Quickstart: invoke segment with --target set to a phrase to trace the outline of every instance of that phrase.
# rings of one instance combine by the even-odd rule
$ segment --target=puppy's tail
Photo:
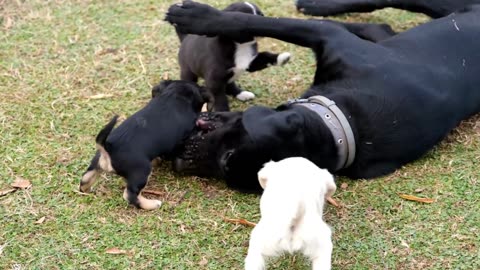
[[[113,167],[112,166],[110,156],[107,151],[106,148],[106,141],[108,137],[113,129],[118,119],[118,115],[115,115],[110,121],[107,125],[105,125],[99,133],[96,138],[96,142],[97,148],[100,153],[98,164],[101,169],[105,171],[110,172],[114,171]]]

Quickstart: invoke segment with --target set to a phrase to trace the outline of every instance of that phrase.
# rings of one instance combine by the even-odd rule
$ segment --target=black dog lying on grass
[[[372,178],[391,173],[403,165],[419,158],[441,141],[461,121],[480,111],[480,6],[474,6],[443,18],[437,19],[404,32],[374,43],[358,36],[358,29],[322,20],[307,20],[253,16],[247,14],[222,12],[207,5],[186,1],[182,4],[172,5],[167,13],[166,20],[176,25],[182,32],[208,36],[223,35],[238,38],[245,36],[266,36],[310,48],[316,53],[317,67],[312,86],[298,99],[273,109],[260,106],[249,108],[245,112],[211,113],[197,122],[201,131],[192,135],[185,145],[185,149],[175,162],[176,170],[207,176],[215,176],[225,179],[230,187],[246,191],[256,191],[261,190],[255,175],[265,162],[298,156],[307,158],[322,168],[327,168],[330,172],[352,178]]]
[[[249,36],[245,37],[241,40],[233,40],[224,36],[210,37],[183,34],[177,30],[177,33],[181,42],[179,53],[179,62],[181,70],[181,79],[196,82],[200,76],[205,79],[205,85],[211,96],[211,103],[208,104],[208,110],[221,111],[229,111],[229,106],[226,94],[233,96],[242,101],[246,101],[254,98],[256,96],[251,92],[242,90],[235,84],[235,80],[245,71],[252,72],[258,71],[266,68],[271,65],[284,65],[290,58],[290,53],[285,53],[277,54],[269,52],[257,52],[257,43],[254,36]],[[230,5],[223,10],[227,12],[240,12],[260,16],[264,15],[257,6],[248,2],[238,2]]]
[[[96,141],[98,150],[81,180],[80,187],[81,192],[89,192],[100,170],[115,173],[125,178],[127,183],[123,196],[129,203],[139,208],[149,210],[156,209],[161,205],[161,201],[146,199],[140,193],[147,183],[151,170],[151,162],[158,157],[171,154],[177,145],[191,133],[195,126],[195,122],[205,101],[203,89],[194,83],[181,81],[164,81],[152,89],[152,100],[142,109],[128,118],[115,129],[113,129],[117,121],[117,115],[103,128],[97,136]]]
[[[298,10],[305,14],[319,16],[329,16],[352,12],[370,12],[375,10],[389,7],[407,10],[413,12],[423,13],[433,18],[438,18],[443,17],[455,11],[474,4],[480,4],[480,0],[296,0],[296,5]]]

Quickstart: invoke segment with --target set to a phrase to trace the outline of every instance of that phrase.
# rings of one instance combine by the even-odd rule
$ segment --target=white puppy
[[[277,256],[284,252],[300,252],[312,260],[312,269],[317,270],[324,270],[331,269],[331,256],[333,247],[331,239],[331,228],[322,220],[324,200],[334,194],[336,187],[334,178],[327,170],[321,169],[307,159],[299,157],[293,157],[276,162],[270,161],[257,173],[260,184],[264,190],[260,203],[261,219],[251,233],[249,248],[245,263],[245,270],[258,270],[265,269],[265,260],[269,257]]]

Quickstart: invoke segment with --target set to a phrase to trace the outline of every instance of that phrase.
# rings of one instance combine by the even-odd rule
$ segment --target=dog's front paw
[[[280,66],[284,65],[289,62],[291,55],[289,52],[285,52],[280,54],[277,56],[277,61],[276,65]]]
[[[237,95],[236,96],[237,99],[241,101],[246,101],[251,100],[255,98],[255,94],[251,92],[247,91],[243,91]]]
[[[222,15],[222,12],[208,5],[198,3],[191,1],[184,1],[180,4],[172,4],[166,14],[165,20],[177,28],[179,32],[187,34],[205,35],[209,36],[216,35],[219,33],[214,33],[215,29],[213,29],[212,25],[219,25],[218,21]]]

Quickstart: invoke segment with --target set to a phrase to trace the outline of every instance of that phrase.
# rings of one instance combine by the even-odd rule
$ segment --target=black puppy
[[[363,178],[373,178],[391,173],[402,166],[419,158],[441,141],[460,121],[480,112],[480,52],[480,5],[460,10],[448,16],[428,22],[405,32],[370,42],[377,38],[364,37],[371,32],[329,21],[260,17],[240,13],[234,14],[217,10],[209,6],[189,1],[170,7],[166,19],[184,32],[209,35],[222,34],[240,38],[245,35],[263,36],[278,39],[311,48],[317,56],[317,68],[311,87],[298,99],[273,109],[259,106],[250,108],[244,112],[212,113],[197,122],[203,131],[200,136],[194,135],[184,144],[187,149],[175,163],[178,170],[189,171],[197,174],[218,176],[225,179],[230,187],[246,190],[260,189],[257,173],[265,162],[297,156],[308,158],[318,166],[338,175],[343,175],[354,179]],[[462,50],[455,49],[462,43]]]
[[[125,178],[127,183],[123,196],[129,203],[139,208],[150,210],[158,208],[162,203],[157,200],[150,200],[143,197],[140,193],[147,183],[151,170],[151,163],[155,158],[173,153],[174,149],[184,138],[190,134],[195,125],[195,121],[205,101],[200,87],[194,83],[181,81],[163,81],[152,89],[152,99],[145,107],[128,118],[113,130],[118,117],[116,116],[104,127],[96,137],[96,141],[98,150],[81,180],[80,187],[81,192],[89,192],[100,170],[115,173]]]
[[[213,103],[208,103],[208,110],[223,111],[229,111],[228,101],[226,94],[231,95],[242,101],[253,99],[255,96],[252,92],[246,91],[242,91],[234,82],[240,75],[246,71],[251,72],[261,70],[271,65],[283,65],[289,61],[290,54],[285,52],[280,54],[276,54],[269,52],[257,52],[257,43],[254,36],[249,36],[245,37],[240,40],[233,40],[224,36],[210,37],[183,34],[177,30],[177,33],[181,42],[181,44],[178,56],[181,69],[181,79],[196,82],[199,77],[204,78],[206,87],[211,94]],[[248,2],[238,2],[228,6],[224,11],[231,12],[239,12],[262,16],[264,15],[257,6]]]
[[[380,9],[389,7],[407,10],[409,11],[423,13],[433,18],[437,18],[445,16],[455,11],[473,4],[480,4],[480,0],[430,0],[426,1],[412,0],[340,0],[296,0],[296,5],[298,10],[305,14],[320,16],[329,16],[352,12],[369,12]]]

